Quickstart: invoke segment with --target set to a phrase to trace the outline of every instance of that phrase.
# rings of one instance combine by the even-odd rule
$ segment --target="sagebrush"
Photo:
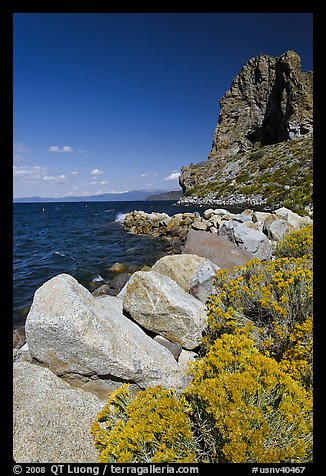
[[[134,397],[126,384],[111,394],[106,405],[96,418],[91,430],[99,453],[99,462],[124,463],[189,463],[208,462],[283,463],[304,463],[312,461],[312,283],[312,226],[288,235],[279,243],[277,260],[263,262],[253,260],[229,273],[225,270],[217,271],[215,282],[216,294],[210,296],[207,303],[208,325],[200,347],[199,356],[190,367],[191,383],[179,396],[174,391],[156,387],[140,391]]]

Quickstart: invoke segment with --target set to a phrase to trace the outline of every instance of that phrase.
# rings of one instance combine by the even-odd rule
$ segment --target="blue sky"
[[[178,176],[182,166],[205,160],[210,150],[213,134],[218,117],[220,99],[242,67],[251,58],[260,54],[280,55],[291,48],[301,56],[303,70],[312,70],[312,14],[294,13],[245,13],[175,14],[125,13],[35,14],[14,14],[14,148],[13,155],[14,197],[40,196],[45,197],[61,197],[75,195],[94,195],[113,191],[118,192],[140,189],[179,189]]]

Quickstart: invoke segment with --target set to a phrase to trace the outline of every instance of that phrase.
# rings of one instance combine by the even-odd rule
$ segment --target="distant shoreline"
[[[40,196],[26,197],[14,198],[12,203],[32,203],[71,202],[96,202],[119,201],[140,201],[151,200],[151,197],[158,197],[163,196],[170,193],[182,193],[180,189],[180,192],[168,190],[163,190],[159,189],[150,191],[146,190],[134,190],[125,192],[107,193],[99,195],[81,196],[59,197],[55,198],[51,197],[38,197]],[[158,200],[162,200],[159,197]],[[174,200],[174,197],[171,199]],[[176,198],[179,199],[180,197]]]

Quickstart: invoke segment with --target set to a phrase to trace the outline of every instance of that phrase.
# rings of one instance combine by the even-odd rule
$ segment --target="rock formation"
[[[231,87],[220,100],[220,112],[209,158],[227,153],[234,153],[250,149],[258,142],[262,145],[273,144],[304,135],[313,131],[313,72],[302,72],[300,58],[298,54],[293,51],[289,51],[279,57],[263,55],[250,59],[233,81]]]
[[[313,72],[302,72],[300,58],[295,52],[289,51],[279,57],[263,55],[253,58],[244,66],[220,101],[220,112],[213,139],[212,147],[207,160],[200,163],[182,167],[179,182],[184,194],[178,204],[225,206],[235,205],[246,206],[266,206],[274,208],[284,206],[302,214],[312,213],[312,174],[313,90]]]

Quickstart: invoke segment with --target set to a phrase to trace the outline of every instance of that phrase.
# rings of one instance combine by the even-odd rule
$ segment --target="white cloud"
[[[29,147],[25,144],[21,143],[14,143],[13,146],[13,150],[14,152],[25,153],[29,153],[30,151]]]
[[[33,183],[42,181],[44,176],[46,176],[47,172],[47,167],[33,166],[34,167],[18,166],[14,165],[13,168],[13,176],[14,178],[21,177],[23,181],[27,182],[31,182]]]
[[[102,175],[104,172],[104,171],[97,169],[95,169],[91,171],[91,175],[96,176]]]
[[[49,175],[46,167],[37,166],[29,167],[23,166],[19,166],[13,165],[13,178],[20,178],[23,182],[32,183],[36,183],[45,182],[53,184],[54,183],[66,183],[67,179],[67,175]]]
[[[71,175],[79,175],[79,171],[72,171],[68,173]]]
[[[180,177],[181,173],[176,171],[173,171],[170,175],[164,178],[164,180],[176,180]]]
[[[106,180],[100,180],[96,175],[94,176],[93,174],[92,179],[90,183],[92,185],[107,185],[109,182]]]
[[[68,146],[64,146],[60,148],[59,146],[52,146],[49,148],[49,152],[67,153],[71,153],[75,151],[74,150],[72,147]]]
[[[158,176],[158,173],[154,173],[153,176]]]
[[[66,183],[67,178],[68,177],[64,175],[61,175],[57,176],[44,176],[42,180],[48,182],[52,184],[57,183]]]
[[[147,174],[142,174],[139,176],[143,177],[147,177]]]

